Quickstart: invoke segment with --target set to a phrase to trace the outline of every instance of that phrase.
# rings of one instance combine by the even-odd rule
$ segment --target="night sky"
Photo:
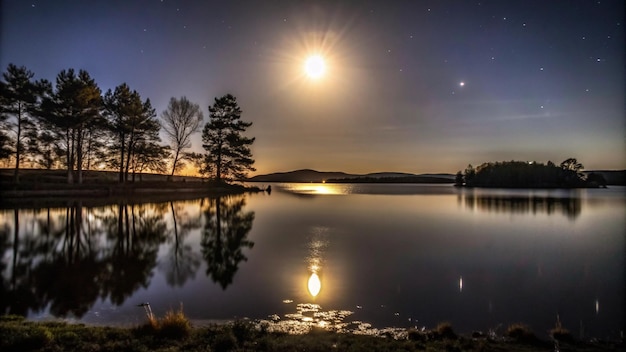
[[[244,112],[241,119],[254,122],[247,135],[258,138],[252,148],[259,174],[305,168],[360,173],[383,171],[415,172],[452,172],[489,161],[522,160],[557,163],[574,156],[589,169],[626,169],[624,0],[606,1],[185,1],[163,0],[141,1],[41,1],[3,0],[1,9],[0,65],[3,73],[9,63],[26,66],[39,78],[53,80],[62,68],[86,69],[104,91],[125,82],[145,98],[150,98],[160,116],[171,97],[185,96],[202,107],[206,121],[214,97],[230,93],[236,96]],[[308,54],[320,54],[328,65],[324,76],[316,80],[305,76],[303,67]],[[197,133],[192,150],[201,151],[201,138]]]

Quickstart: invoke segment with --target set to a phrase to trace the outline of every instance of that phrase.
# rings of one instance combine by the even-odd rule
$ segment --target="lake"
[[[448,185],[379,184],[272,184],[272,193],[158,203],[87,206],[77,201],[62,207],[31,209],[3,209],[0,214],[0,239],[2,286],[0,305],[3,313],[22,314],[33,320],[59,318],[86,323],[131,326],[146,322],[144,308],[137,305],[147,302],[157,316],[182,305],[186,315],[197,325],[243,318],[262,320],[270,329],[303,333],[313,325],[340,331],[377,334],[388,328],[434,327],[441,322],[450,322],[456,332],[491,331],[501,334],[510,323],[527,323],[539,337],[545,337],[558,320],[577,337],[620,338],[624,324],[626,188],[616,186],[605,189],[556,190],[458,189]]]

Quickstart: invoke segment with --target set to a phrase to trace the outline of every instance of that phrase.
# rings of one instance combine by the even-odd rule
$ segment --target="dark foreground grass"
[[[229,324],[187,329],[186,321],[174,311],[170,317],[159,322],[133,328],[88,326],[81,324],[70,324],[59,322],[47,322],[39,323],[27,321],[20,317],[6,316],[0,318],[0,351],[180,351],[213,351],[217,352],[236,351],[308,351],[312,352],[341,351],[555,351],[554,341],[542,341],[524,338],[520,340],[509,338],[489,339],[485,337],[468,337],[458,336],[448,324],[431,331],[411,331],[405,340],[349,334],[343,334],[314,329],[309,334],[295,335],[268,332],[247,321],[239,321]],[[623,351],[624,344],[594,343],[594,344],[571,341],[558,343],[560,351]],[[175,325],[172,331],[162,327]]]

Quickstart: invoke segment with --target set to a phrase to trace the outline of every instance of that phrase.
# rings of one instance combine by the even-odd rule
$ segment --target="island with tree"
[[[518,188],[591,188],[606,187],[607,183],[603,175],[599,173],[583,173],[583,165],[574,158],[568,158],[558,165],[550,161],[545,164],[536,162],[515,161],[493,162],[485,163],[475,168],[471,164],[463,171],[458,171],[455,178],[455,186],[462,187]]]

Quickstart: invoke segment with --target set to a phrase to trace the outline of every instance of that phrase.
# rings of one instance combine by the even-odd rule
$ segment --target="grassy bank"
[[[0,206],[5,207],[36,206],[62,206],[68,202],[83,201],[85,206],[93,206],[106,204],[120,200],[124,200],[129,203],[192,199],[204,196],[215,196],[260,191],[260,188],[221,183],[217,184],[198,177],[191,177],[175,176],[171,178],[166,175],[150,174],[137,175],[134,182],[121,183],[117,181],[118,173],[108,171],[85,171],[83,184],[68,184],[66,172],[62,170],[25,169],[20,171],[20,179],[18,183],[13,182],[13,169],[0,169]]]
[[[492,338],[476,334],[472,337],[458,336],[449,325],[443,324],[431,331],[409,331],[404,338],[399,339],[351,334],[344,334],[315,329],[307,334],[299,335],[271,332],[266,327],[256,325],[248,321],[238,321],[228,324],[193,328],[181,312],[171,312],[162,319],[154,319],[141,326],[130,328],[91,326],[58,322],[31,322],[15,316],[0,317],[0,351],[282,351],[463,351],[555,351],[555,341],[540,341],[524,329],[510,329],[505,337]],[[568,337],[558,343],[559,351],[620,351],[624,348],[623,344],[577,342]]]

